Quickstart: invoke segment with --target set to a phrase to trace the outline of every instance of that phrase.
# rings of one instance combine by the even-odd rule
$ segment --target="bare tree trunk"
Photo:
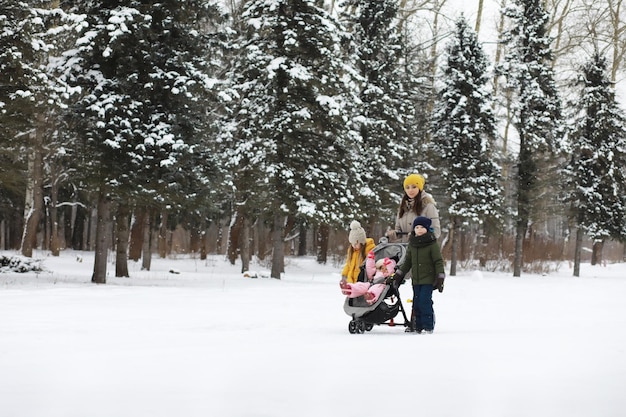
[[[128,258],[127,254],[130,232],[130,208],[127,202],[119,205],[117,212],[116,221],[116,268],[115,277],[129,277],[128,264]]]
[[[257,239],[255,241],[257,248],[256,252],[259,259],[265,259],[269,252],[268,246],[269,244],[269,238],[267,235],[267,227],[264,221],[257,221],[256,224]]]
[[[603,263],[602,262],[602,254],[604,242],[603,240],[601,241],[594,241],[592,248],[592,250],[591,265],[595,265]]]
[[[168,214],[166,210],[162,210],[161,215],[161,221],[158,234],[158,245],[157,245],[160,258],[165,258],[168,252],[167,237],[168,230],[167,229]]]
[[[478,0],[478,6],[476,20],[475,27],[475,31],[478,36],[480,29],[482,17],[483,7],[484,0]]]
[[[59,231],[58,211],[57,207],[58,197],[58,182],[55,178],[52,182],[50,194],[49,212],[50,224],[51,228],[50,237],[50,249],[52,256],[59,256],[61,248],[61,243]]]
[[[22,243],[21,252],[23,256],[32,257],[33,250],[36,246],[37,240],[37,232],[43,213],[43,206],[44,202],[43,197],[43,151],[42,147],[43,137],[43,132],[39,129],[35,129],[31,136],[33,140],[33,144],[28,162],[29,178],[27,182],[27,186],[25,202],[24,229],[22,237]]]
[[[451,224],[450,232],[449,235],[451,247],[450,268],[449,276],[456,276],[457,256],[458,247],[457,228],[457,222],[456,218],[453,218]]]
[[[299,237],[298,250],[297,255],[300,256],[306,256],[307,252],[307,225],[303,222],[301,222],[299,226]]]
[[[244,214],[241,206],[237,206],[233,214],[234,217],[231,220],[229,231],[228,247],[227,251],[228,259],[232,265],[235,265],[236,260],[240,253],[241,245],[241,233],[244,222]]]
[[[95,250],[95,245],[96,233],[95,233],[97,226],[97,207],[92,207],[88,211],[87,225],[85,241],[87,245],[87,250],[92,251],[90,250]]]
[[[610,17],[610,22],[612,30],[611,39],[612,40],[611,45],[613,51],[611,73],[611,81],[615,82],[617,73],[624,57],[626,51],[623,40],[623,35],[626,28],[624,24],[624,20],[621,15],[622,14],[621,10],[622,0],[608,1]]]
[[[132,222],[130,234],[129,251],[129,259],[130,259],[136,262],[141,258],[141,256],[143,245],[143,238],[144,234],[143,229],[144,227],[145,217],[147,214],[147,210],[143,207],[137,207],[134,212],[135,213]]]
[[[94,269],[91,281],[98,284],[106,284],[106,278],[107,258],[110,238],[108,233],[111,220],[111,215],[110,210],[111,202],[108,196],[101,190],[98,197],[96,230],[95,247],[95,256]]]
[[[85,250],[86,246],[85,239],[85,230],[86,220],[88,216],[89,211],[85,206],[79,205],[75,207],[75,217],[72,234],[71,243],[71,247],[76,250]]]
[[[207,243],[208,235],[206,221],[203,220],[201,224],[201,240],[200,255],[200,259],[202,260],[206,260],[208,251],[207,250],[208,241]]]
[[[250,221],[246,218],[243,222],[243,226],[241,232],[241,240],[240,244],[241,250],[240,252],[242,264],[241,272],[248,271],[250,268],[251,251],[250,230]]]
[[[272,233],[272,243],[273,249],[271,273],[271,278],[281,279],[281,273],[284,272],[284,246],[283,235],[285,218],[281,215],[275,215],[274,217]]]
[[[518,219],[518,223],[516,229],[515,248],[513,270],[513,277],[521,277],[521,272],[523,260],[523,244],[526,231],[526,225],[524,221]]]
[[[572,5],[572,0],[567,0],[562,2],[562,6],[560,9],[556,4],[551,9],[547,8],[546,9],[550,14],[550,21],[548,24],[548,29],[549,33],[557,33],[553,37],[553,45],[552,50],[556,52],[551,66],[554,69],[561,47],[564,35],[564,29],[567,25],[566,20],[570,12]]]
[[[580,268],[581,258],[582,244],[584,232],[580,224],[578,224],[576,232],[575,248],[574,255],[574,261],[573,276],[580,277]]]
[[[500,64],[502,58],[504,46],[500,41],[496,47],[496,51],[494,59],[494,67]],[[501,38],[505,30],[505,17],[501,12],[497,30],[498,38]],[[499,75],[494,75],[493,88],[493,94],[495,98],[498,93],[498,83]],[[506,2],[507,1],[503,0],[501,7],[505,6]],[[493,106],[496,106],[497,100],[493,100]]]
[[[329,235],[329,227],[327,223],[323,223],[319,225],[317,236],[317,262],[321,264],[326,264],[328,259]]]
[[[142,270],[146,270],[149,271],[151,266],[152,240],[152,220],[153,214],[151,209],[147,209],[144,217],[143,230],[143,236],[142,259]]]

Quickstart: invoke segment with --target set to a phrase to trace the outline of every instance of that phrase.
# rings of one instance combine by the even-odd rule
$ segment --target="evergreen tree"
[[[609,78],[606,59],[597,52],[582,68],[582,73],[578,83],[581,88],[580,100],[576,103],[577,116],[571,136],[572,156],[566,171],[569,178],[570,202],[577,226],[574,272],[574,276],[579,276],[582,238],[585,233],[593,240],[592,265],[600,261],[602,245],[606,239],[616,239],[622,241],[626,238],[626,179],[624,169],[626,165],[626,119],[615,98],[615,92]]]
[[[223,139],[226,155],[225,165],[232,175],[236,203],[241,207],[256,207],[273,228],[273,256],[271,276],[278,279],[283,268],[283,244],[285,221],[288,216],[310,219],[313,224],[343,224],[353,205],[355,192],[361,183],[360,173],[353,170],[356,154],[345,127],[350,90],[348,86],[350,70],[346,65],[342,47],[344,32],[339,23],[322,8],[317,0],[255,0],[245,3],[242,15],[243,29],[233,48],[239,53],[230,72],[232,86],[227,92],[232,101],[226,104],[229,118]]]
[[[22,172],[6,183],[23,188],[17,192],[24,196],[24,201],[16,206],[24,208],[24,229],[22,233],[21,251],[24,256],[32,256],[32,251],[36,246],[38,229],[45,215],[44,198],[45,179],[50,178],[51,164],[63,147],[58,130],[62,129],[61,110],[67,106],[67,99],[71,91],[55,73],[55,60],[69,35],[80,21],[80,17],[67,14],[57,7],[57,2],[42,0],[26,2],[0,2],[0,91],[4,93],[0,97],[0,134],[3,139],[3,151],[8,153],[12,168]]]
[[[67,66],[72,82],[83,87],[85,93],[73,112],[79,117],[84,141],[76,157],[84,157],[80,161],[84,182],[99,191],[99,209],[107,209],[113,200],[124,204],[128,200],[150,208],[153,220],[166,205],[179,209],[197,186],[210,188],[212,184],[203,167],[215,168],[215,154],[207,151],[207,143],[204,134],[206,112],[201,103],[215,84],[205,50],[210,43],[205,31],[217,17],[217,7],[203,1],[187,1],[182,8],[180,2],[172,0],[143,4],[120,1],[91,1],[78,4],[77,9],[87,16],[88,28],[77,44],[77,54],[67,56]],[[107,251],[97,249],[93,282],[105,283],[105,266],[97,260]]]
[[[21,132],[29,130],[31,127],[25,114],[30,106],[29,100],[24,97],[27,93],[26,86],[31,78],[28,74],[29,70],[24,61],[23,51],[28,47],[30,36],[24,27],[24,18],[28,13],[22,5],[7,1],[0,1],[0,206],[2,210],[0,214],[0,220],[10,221],[23,215],[26,166],[22,150],[15,138]],[[20,213],[12,213],[12,208],[21,207]],[[21,231],[14,230],[20,235]],[[22,224],[21,219],[18,224]]]
[[[394,216],[397,204],[393,195],[404,172],[402,168],[410,154],[411,141],[407,130],[413,121],[414,110],[408,92],[404,89],[402,72],[403,42],[396,26],[398,10],[397,2],[393,0],[348,0],[341,5],[348,11],[344,15],[347,22],[347,27],[352,37],[354,49],[351,54],[360,79],[360,103],[350,125],[362,142],[360,155],[358,159],[359,169],[366,185],[359,196],[363,205],[368,207],[369,223],[378,223],[380,219]]]
[[[558,189],[558,182],[554,181],[556,155],[563,149],[563,130],[561,126],[561,107],[551,67],[552,54],[547,29],[548,16],[541,0],[514,0],[503,12],[511,21],[511,28],[505,33],[504,40],[508,48],[505,57],[505,62],[500,69],[501,73],[506,75],[508,87],[517,95],[513,108],[515,116],[514,125],[519,136],[520,145],[517,164],[517,206],[515,240],[514,276],[520,276],[523,260],[523,243],[531,220],[539,215],[539,207],[554,195]]]
[[[486,223],[496,224],[501,220],[502,192],[499,182],[500,167],[494,162],[495,156],[492,150],[496,135],[495,120],[491,109],[490,94],[488,88],[487,60],[474,32],[469,28],[466,19],[462,17],[457,21],[453,39],[446,47],[447,59],[443,69],[443,86],[440,90],[434,118],[433,133],[436,149],[441,153],[442,161],[440,168],[450,201],[448,211],[451,223],[451,239],[452,253],[450,269],[450,275],[456,275],[456,249],[458,241],[458,233],[471,226]]]

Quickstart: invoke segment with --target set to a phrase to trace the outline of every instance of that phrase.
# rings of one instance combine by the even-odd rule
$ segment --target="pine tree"
[[[202,105],[215,82],[210,76],[212,67],[207,61],[206,48],[211,44],[203,29],[217,18],[216,7],[203,1],[188,1],[182,8],[180,2],[172,0],[149,3],[137,8],[129,7],[122,1],[91,1],[78,4],[77,9],[86,15],[89,26],[77,43],[78,53],[67,57],[67,66],[71,73],[70,80],[84,89],[85,93],[74,109],[85,139],[76,155],[85,158],[80,161],[84,182],[100,192],[99,210],[111,206],[106,202],[134,203],[148,208],[154,220],[167,205],[179,210],[186,204],[188,195],[199,186],[210,188],[212,184],[205,172],[215,166],[216,153],[206,152],[207,143],[204,135],[206,112]],[[105,267],[98,259],[107,250],[97,248],[93,282],[105,283]]]
[[[580,258],[583,234],[587,234],[593,240],[592,265],[602,260],[601,251],[605,239],[626,240],[626,179],[624,169],[626,165],[626,119],[615,98],[615,91],[610,81],[606,59],[596,52],[588,63],[583,65],[578,83],[581,88],[580,100],[576,103],[576,119],[571,136],[572,156],[566,171],[568,176],[572,213],[577,224],[574,275],[579,277],[580,269]]]
[[[258,207],[262,219],[271,223],[273,228],[273,256],[271,276],[279,279],[283,266],[283,244],[285,221],[288,216],[310,219],[313,224],[343,224],[354,200],[354,184],[359,182],[358,174],[353,171],[355,153],[345,128],[349,91],[348,85],[350,70],[345,64],[345,56],[342,47],[344,32],[340,24],[313,0],[254,0],[244,4],[241,35],[233,49],[239,52],[230,73],[232,84],[227,93],[232,100],[227,106],[230,124],[223,137],[226,156],[225,165],[233,175],[232,182],[236,193],[235,200],[240,207]]]
[[[359,196],[364,206],[368,207],[367,214],[371,223],[378,222],[381,217],[392,217],[398,205],[393,195],[398,189],[398,180],[403,174],[402,168],[408,155],[411,144],[408,128],[413,121],[414,110],[408,93],[403,86],[402,62],[403,42],[396,26],[398,10],[397,2],[392,0],[348,0],[341,5],[348,11],[343,14],[353,41],[353,50],[351,54],[360,79],[360,103],[350,125],[362,142],[361,150],[358,160],[361,166],[359,170],[366,184]]]
[[[468,227],[490,223],[496,226],[501,219],[502,199],[502,191],[499,182],[500,167],[494,162],[496,154],[492,151],[496,135],[495,120],[491,110],[490,93],[487,89],[488,79],[486,58],[474,32],[469,28],[466,19],[462,17],[457,21],[453,39],[446,48],[447,61],[443,69],[443,86],[439,92],[439,98],[434,117],[433,132],[436,149],[441,153],[442,161],[440,168],[450,201],[448,211],[451,222],[451,239],[452,253],[450,275],[456,275],[456,248],[459,240],[457,234]]]
[[[24,256],[31,256],[36,245],[38,228],[45,215],[44,198],[44,187],[46,178],[50,178],[50,168],[55,157],[63,146],[59,133],[62,128],[61,111],[66,105],[70,91],[54,71],[56,58],[64,44],[64,39],[74,31],[79,17],[66,14],[52,1],[43,0],[31,2],[1,2],[0,7],[0,89],[3,93],[0,97],[0,135],[7,140],[3,144],[3,151],[12,154],[9,158],[14,169],[22,171],[21,175],[14,175],[19,181],[8,181],[18,186],[23,186],[24,202],[18,205],[24,208],[24,229],[22,233],[21,251]],[[50,208],[54,209],[55,200]]]
[[[531,220],[539,215],[539,207],[554,194],[555,187],[550,193],[549,186],[558,187],[558,183],[552,180],[551,173],[555,172],[554,161],[563,148],[563,130],[561,126],[561,106],[554,80],[554,75],[550,66],[552,55],[547,28],[548,17],[541,0],[514,0],[503,12],[511,21],[511,26],[504,39],[508,49],[500,72],[506,75],[508,87],[517,94],[513,110],[515,117],[513,122],[519,136],[520,144],[517,167],[517,202],[515,252],[513,275],[520,276],[523,260],[523,243]]]
[[[14,140],[20,132],[28,131],[32,128],[25,114],[30,104],[27,96],[28,72],[23,52],[29,45],[30,34],[24,29],[22,22],[28,13],[20,3],[1,1],[0,6],[0,155],[0,206],[2,210],[0,214],[0,219],[9,221],[23,216],[25,182],[27,169],[26,162],[21,156],[21,140]],[[23,208],[18,216],[11,216],[9,208]],[[11,222],[21,227],[23,220]],[[21,230],[14,229],[14,233],[21,235]],[[24,90],[24,95],[18,92]]]

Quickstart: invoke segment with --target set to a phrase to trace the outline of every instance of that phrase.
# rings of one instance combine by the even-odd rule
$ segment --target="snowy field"
[[[154,259],[151,271],[140,271],[140,263],[130,263],[132,279],[111,277],[112,262],[107,285],[90,284],[94,254],[68,251],[57,259],[40,253],[46,273],[0,273],[0,417],[356,417],[365,415],[479,417],[623,417],[626,407],[626,264],[593,267],[583,264],[580,278],[574,278],[567,264],[551,275],[514,278],[509,273],[465,272],[447,279],[444,294],[434,294],[437,325],[433,335],[404,334],[402,327],[377,326],[367,334],[349,334],[338,282],[338,267],[317,265],[312,258],[289,259],[284,280],[245,278],[219,255],[208,259]],[[401,286],[403,304],[409,309],[410,286]]]

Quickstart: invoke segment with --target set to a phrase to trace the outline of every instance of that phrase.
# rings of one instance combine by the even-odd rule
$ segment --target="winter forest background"
[[[405,0],[97,1],[0,1],[0,248],[31,257],[36,247],[56,255],[65,248],[95,251],[93,282],[106,283],[107,255],[115,254],[115,276],[128,276],[128,260],[142,260],[142,267],[149,270],[152,253],[164,258],[170,253],[223,253],[246,270],[252,257],[267,261],[273,277],[280,277],[286,255],[315,255],[319,263],[344,259],[349,221],[358,219],[375,240],[393,224],[405,174],[418,171],[427,178],[426,189],[438,202],[443,228],[441,241],[451,276],[459,268],[479,267],[493,270],[546,272],[562,261],[573,262],[576,276],[581,262],[623,261],[626,256],[626,127],[620,94],[626,63],[625,13],[621,0],[471,0],[462,7],[450,0]]]

